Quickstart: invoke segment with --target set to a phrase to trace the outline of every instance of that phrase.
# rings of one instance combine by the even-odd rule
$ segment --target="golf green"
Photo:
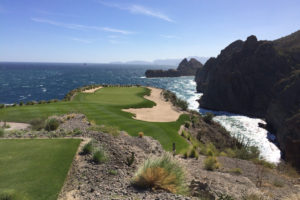
[[[56,200],[63,185],[72,161],[80,142],[80,139],[0,139],[0,196],[9,193],[16,199],[27,200],[35,199],[44,200]]]
[[[165,150],[172,150],[172,143],[175,142],[177,151],[180,152],[187,149],[189,145],[178,133],[180,125],[190,118],[186,115],[181,115],[177,121],[173,122],[149,122],[132,119],[133,114],[122,111],[122,109],[129,108],[137,108],[152,107],[156,104],[148,100],[143,97],[144,95],[149,94],[150,90],[144,87],[105,87],[93,93],[78,93],[72,101],[51,103],[49,104],[39,104],[27,106],[19,106],[0,109],[0,120],[14,122],[28,122],[33,119],[40,118],[44,119],[52,115],[59,115],[73,112],[77,112],[85,114],[89,120],[94,120],[99,125],[105,125],[116,126],[121,130],[123,130],[136,137],[141,130],[145,135],[150,136],[157,140],[161,143]]]

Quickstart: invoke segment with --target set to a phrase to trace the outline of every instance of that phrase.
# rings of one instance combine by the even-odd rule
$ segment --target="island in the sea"
[[[202,68],[203,66],[203,64],[197,60],[193,58],[192,58],[188,61],[185,57],[180,63],[177,69],[159,70],[148,70],[145,72],[145,76],[148,78],[159,77],[170,77],[189,76],[193,76],[196,74],[197,70]]]

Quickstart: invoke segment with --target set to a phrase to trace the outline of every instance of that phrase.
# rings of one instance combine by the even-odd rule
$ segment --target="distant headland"
[[[145,72],[145,76],[148,78],[157,77],[170,77],[189,76],[193,76],[196,74],[197,70],[203,67],[203,64],[197,60],[193,58],[192,58],[188,61],[186,58],[182,60],[177,68],[178,69],[159,70],[148,70]]]

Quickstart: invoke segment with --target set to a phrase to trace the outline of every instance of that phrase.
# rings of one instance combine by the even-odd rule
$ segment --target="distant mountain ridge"
[[[269,130],[276,134],[281,150],[285,153],[285,158],[300,169],[300,69],[300,30],[290,35],[273,41],[258,41],[255,36],[248,37],[246,41],[237,40],[221,51],[217,58],[210,58],[206,63],[203,68],[198,70],[195,79],[197,83],[197,91],[203,93],[200,103],[200,107],[216,110],[220,110],[260,117],[266,119]]]
[[[151,62],[147,61],[138,60],[134,61],[120,62],[110,62],[110,64],[126,64],[143,65],[157,65],[174,66],[178,66],[182,60],[183,59],[179,59],[175,58],[176,59],[157,59]],[[187,59],[195,58],[196,59],[202,63],[204,64],[209,58],[210,57],[203,57],[193,56],[189,56],[191,57],[187,57]]]
[[[145,72],[145,76],[148,78],[155,77],[170,77],[189,76],[193,76],[195,75],[197,70],[203,67],[202,63],[193,58],[190,59],[189,62],[186,58],[182,60],[178,66],[177,69],[159,70],[148,70]]]

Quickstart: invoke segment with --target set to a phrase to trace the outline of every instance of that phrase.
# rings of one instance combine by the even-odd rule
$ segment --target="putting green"
[[[107,87],[90,94],[86,93],[78,93],[72,101],[66,102],[60,102],[48,104],[40,104],[29,106],[19,106],[0,109],[0,120],[16,122],[28,122],[33,119],[40,118],[46,118],[52,115],[59,115],[73,112],[77,112],[85,114],[89,120],[93,120],[99,125],[103,124],[105,125],[116,126],[133,136],[137,136],[138,132],[142,131],[146,135],[150,136],[156,139],[161,143],[165,150],[172,150],[172,143],[175,142],[178,153],[188,148],[188,143],[177,133],[181,124],[188,120],[188,115],[181,115],[179,119],[175,122],[148,122],[132,119],[133,114],[122,111],[122,109],[131,108],[137,108],[152,107],[156,104],[142,97],[145,95],[150,93],[150,89],[143,87]]]
[[[60,192],[76,151],[80,142],[78,139],[4,139],[0,141],[0,199],[2,194],[11,194],[14,198],[12,199],[29,200],[33,199],[46,200],[55,200]]]

